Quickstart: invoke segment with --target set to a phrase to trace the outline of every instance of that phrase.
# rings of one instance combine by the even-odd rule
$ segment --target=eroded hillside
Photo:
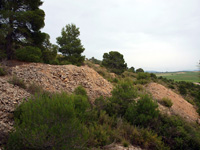
[[[159,102],[161,102],[163,98],[167,98],[171,99],[171,100],[173,104],[171,108],[164,107],[163,105],[159,104],[159,108],[161,111],[162,112],[166,113],[170,115],[178,115],[187,120],[188,121],[194,122],[199,121],[199,116],[194,106],[188,102],[181,96],[177,94],[171,90],[167,88],[160,84],[156,83],[151,83],[147,85],[147,90],[152,94],[153,98],[157,100]]]

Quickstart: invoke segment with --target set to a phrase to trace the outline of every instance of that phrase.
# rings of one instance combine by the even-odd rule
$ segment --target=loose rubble
[[[72,65],[65,65],[61,66],[55,65],[51,65],[35,63],[30,63],[32,64],[25,64],[18,66],[10,68],[11,70],[11,74],[15,75],[19,78],[24,80],[25,83],[29,84],[34,83],[39,85],[45,90],[52,92],[58,92],[65,91],[71,93],[73,92],[76,87],[80,85],[84,87],[86,90],[89,97],[92,103],[97,97],[101,96],[105,96],[104,97],[110,96],[112,88],[112,84],[110,83],[102,77],[95,71],[87,66],[83,66],[79,67]]]
[[[16,106],[20,104],[24,99],[26,99],[31,96],[30,95],[28,92],[18,87],[8,83],[7,81],[1,78],[0,79],[0,145],[3,144],[4,140],[7,138],[8,132],[10,132],[12,129],[14,121],[13,120],[13,111],[15,110]]]

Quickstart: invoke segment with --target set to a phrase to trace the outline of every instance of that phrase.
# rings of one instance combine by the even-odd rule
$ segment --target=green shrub
[[[119,83],[113,90],[112,93],[112,97],[109,98],[109,101],[106,107],[107,112],[111,115],[124,116],[124,115],[129,104],[132,103],[137,96],[137,92],[132,83],[130,82],[125,82],[127,81]]]
[[[143,85],[139,84],[135,85],[135,86],[138,91],[144,91],[144,89]]]
[[[139,69],[136,69],[136,73],[143,72],[145,71],[141,68],[137,68]]]
[[[160,115],[158,120],[151,126],[152,129],[161,136],[163,137],[163,141],[168,145],[169,145],[171,150],[175,150],[179,149],[186,150],[195,150],[200,149],[200,130],[199,126],[193,125],[187,122],[176,116],[172,116]]]
[[[94,126],[90,126],[89,131],[90,135],[89,137],[88,144],[91,148],[91,146],[97,147],[101,147],[109,144],[112,142],[111,139],[111,131],[112,133],[110,126],[105,124],[101,125],[97,124],[92,125]]]
[[[40,96],[40,95],[44,95],[51,96],[53,93],[50,92],[45,90],[40,86],[37,84],[33,83],[31,84],[27,87],[27,91],[33,95]]]
[[[126,141],[123,141],[123,145],[124,147],[128,147],[129,145],[130,144]]]
[[[185,95],[187,94],[187,90],[185,86],[184,85],[180,85],[179,88],[179,90],[180,94]]]
[[[74,94],[78,95],[87,96],[87,93],[85,89],[83,88],[85,87],[79,86],[74,90]]]
[[[40,49],[36,47],[29,46],[25,46],[27,47],[21,48],[16,50],[16,53],[15,53],[18,60],[32,62],[40,62],[41,60],[41,58],[42,54]]]
[[[20,105],[16,110],[14,114],[15,118],[15,131],[11,135],[8,141],[7,148],[8,150],[34,149],[38,149],[42,150],[49,149],[58,149],[62,150],[69,149],[83,149],[83,146],[87,139],[88,133],[85,127],[77,117],[77,110],[82,110],[75,104],[75,100],[73,96],[69,96],[64,93],[60,94],[55,94],[50,97],[46,95],[42,95],[33,99],[29,99],[29,101]]]
[[[11,84],[21,87],[21,88],[26,89],[27,88],[25,83],[24,80],[20,79],[16,76],[14,75],[8,82]]]
[[[156,118],[158,118],[159,114],[158,106],[156,102],[155,102],[147,95],[145,95],[135,103],[130,104],[126,112],[125,117],[129,122],[136,125],[140,125],[146,127],[151,124],[151,122],[155,121]]]
[[[7,73],[5,69],[1,67],[0,68],[0,76],[5,76]]]
[[[170,108],[173,104],[171,100],[172,99],[167,98],[163,98],[161,101],[161,103],[165,106]]]
[[[145,79],[141,79],[136,81],[135,80],[135,84],[140,84],[145,85],[145,84],[149,83],[150,80]]]
[[[165,146],[164,142],[163,142],[161,137],[156,134],[156,133],[151,130],[147,128],[142,128],[131,125],[130,124],[126,122],[122,122],[120,126],[114,131],[114,135],[116,140],[116,142],[122,142],[123,145],[124,143],[124,141],[133,145],[136,145],[141,147],[142,148],[146,149],[161,150],[168,150],[170,149],[166,146]]]
[[[57,53],[56,49],[52,49],[54,50],[46,50],[42,52],[42,58],[45,63],[52,64],[54,62],[55,64],[56,60],[55,62],[57,54]]]
[[[150,74],[149,73],[139,72],[137,74],[137,80],[145,79],[148,80],[150,79]]]

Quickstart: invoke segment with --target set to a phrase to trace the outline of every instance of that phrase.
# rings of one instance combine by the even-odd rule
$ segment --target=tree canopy
[[[143,72],[145,71],[141,68],[138,68],[136,71],[136,73]]]
[[[64,55],[66,60],[70,63],[77,65],[81,65],[86,57],[80,55],[82,54],[85,49],[81,43],[81,40],[79,39],[80,33],[79,28],[77,28],[75,24],[69,24],[64,28],[63,28],[61,32],[61,36],[57,38],[57,43],[58,43],[60,47],[59,48],[59,52],[60,52]]]
[[[109,69],[112,73],[113,72],[117,74],[120,74],[124,72],[127,68],[127,64],[126,64],[122,54],[118,53],[120,52],[115,51],[111,51],[108,53],[104,53],[103,58],[102,65]]]
[[[35,1],[29,0],[1,0],[0,7],[0,49],[1,53],[6,53],[8,59],[12,59],[14,56],[15,50],[23,46],[30,46],[39,47],[42,43],[46,35],[39,30],[43,27],[44,27],[44,20],[45,14],[43,10],[39,9],[39,6],[41,6],[43,2],[40,0],[33,0]]]

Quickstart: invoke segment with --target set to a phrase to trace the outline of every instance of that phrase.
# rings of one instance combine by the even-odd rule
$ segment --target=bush
[[[170,108],[173,104],[171,100],[172,99],[167,98],[163,98],[161,102],[163,105]]]
[[[45,93],[45,92],[42,87],[34,83],[33,83],[29,85],[27,89],[28,92],[34,95],[37,94],[37,95],[41,95],[41,94]]]
[[[168,145],[169,145],[171,150],[175,150],[179,149],[186,150],[195,150],[200,149],[200,128],[197,126],[193,124],[193,125],[189,123],[184,121],[180,118],[176,116],[171,116],[171,117],[164,115],[160,115],[158,120],[154,123],[153,127],[152,125],[154,131],[158,133],[159,135],[163,137],[163,141]]]
[[[21,78],[20,80],[17,76],[13,76],[8,82],[11,84],[21,87],[21,88],[26,89],[27,88],[25,83]]]
[[[138,72],[137,76],[137,80],[139,80],[143,79],[150,80],[150,74],[149,73],[139,72]]]
[[[82,86],[78,86],[74,91],[74,94],[78,95],[87,96],[87,92],[86,91]]]
[[[137,103],[134,103],[130,104],[126,112],[125,117],[129,122],[135,125],[140,125],[146,127],[150,125],[157,117],[158,119],[159,113],[158,106],[156,102],[155,102],[147,95],[146,95],[139,99]]]
[[[77,110],[79,108],[74,102],[75,97],[67,95],[63,93],[61,94],[55,94],[50,97],[46,95],[39,96],[34,99],[29,99],[29,101],[20,105],[16,110],[14,114],[15,118],[15,131],[11,135],[8,142],[7,147],[8,150],[34,149],[38,149],[42,150],[49,149],[83,149],[83,146],[87,139],[88,132],[81,122],[77,117]]]
[[[113,115],[124,116],[124,115],[129,104],[132,103],[137,96],[137,92],[135,88],[134,88],[132,83],[130,82],[121,82],[113,89],[112,93],[112,97],[109,98],[109,103],[107,105],[106,109],[108,113],[108,114]]]
[[[145,71],[141,68],[138,68],[136,71],[136,73],[143,72]]]
[[[40,62],[41,60],[41,58],[42,54],[40,49],[36,47],[28,46],[27,47],[21,48],[16,50],[16,53],[15,53],[18,60],[30,62]]]
[[[1,67],[0,68],[0,76],[5,76],[7,73],[5,69]]]
[[[180,85],[179,88],[179,90],[180,94],[185,95],[187,94],[187,90],[185,86],[184,85]]]

